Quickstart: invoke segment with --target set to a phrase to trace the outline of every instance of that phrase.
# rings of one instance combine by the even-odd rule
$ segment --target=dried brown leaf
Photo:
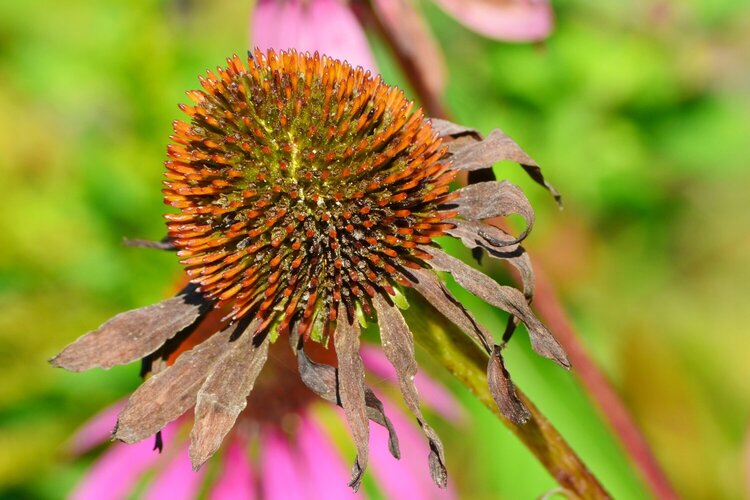
[[[351,430],[357,453],[349,485],[356,492],[359,488],[363,474],[367,466],[369,453],[369,425],[365,395],[364,368],[359,352],[359,324],[355,317],[350,323],[346,306],[343,301],[339,304],[338,318],[334,338],[334,342],[338,363],[338,376],[337,385],[342,407]]]
[[[529,411],[517,395],[509,374],[505,367],[499,346],[494,346],[493,352],[490,358],[487,371],[489,388],[492,395],[502,414],[512,422],[521,425],[526,423],[531,416]]]
[[[82,336],[49,361],[55,366],[78,372],[94,368],[107,369],[117,365],[127,364],[140,359],[154,352],[177,333],[197,322],[209,306],[199,293],[195,291],[195,286],[190,285],[176,296],[156,304],[118,314],[95,330]]]
[[[413,288],[418,292],[447,318],[481,346],[489,353],[494,342],[491,334],[475,320],[475,319],[450,292],[432,271],[425,269],[409,270]]]
[[[226,329],[215,334],[200,344],[180,355],[173,365],[147,379],[130,397],[126,406],[119,416],[113,437],[128,443],[133,443],[144,439],[156,433],[168,423],[177,418],[195,405],[197,394],[216,362],[232,345],[229,340],[240,323],[236,323]]]
[[[260,321],[256,320],[249,325],[238,339],[231,343],[231,347],[216,363],[212,371],[198,392],[195,410],[195,422],[191,432],[190,455],[193,467],[196,470],[218,450],[223,439],[233,426],[239,414],[247,406],[247,399],[267,359],[270,341],[267,336],[261,339],[253,337],[253,333]]]
[[[514,288],[501,285],[489,277],[461,261],[434,247],[420,246],[421,249],[431,254],[432,258],[428,262],[433,269],[451,273],[458,284],[474,295],[520,319],[528,329],[533,349],[539,354],[555,361],[565,368],[569,368],[570,364],[564,350],[557,341],[541,322],[534,315],[521,292]]]
[[[444,489],[447,485],[447,471],[445,465],[445,459],[444,448],[437,434],[426,421],[420,409],[418,395],[414,380],[417,370],[417,365],[414,349],[414,341],[408,326],[397,307],[389,303],[383,295],[376,294],[372,301],[377,313],[382,345],[386,356],[397,372],[400,387],[406,406],[415,417],[427,438],[430,446],[429,460],[431,475],[434,483]]]

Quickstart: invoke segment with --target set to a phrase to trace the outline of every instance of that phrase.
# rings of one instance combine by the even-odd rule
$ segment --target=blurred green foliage
[[[499,125],[536,157],[565,197],[566,209],[559,213],[549,198],[511,165],[498,165],[497,173],[523,186],[538,209],[538,224],[527,245],[554,280],[586,345],[625,399],[676,487],[687,498],[741,498],[744,493],[750,405],[750,340],[746,334],[750,275],[750,211],[746,208],[750,183],[750,7],[742,0],[643,0],[632,2],[557,1],[557,29],[548,42],[534,46],[495,43],[471,34],[428,3],[423,4],[448,59],[450,78],[447,101],[457,120],[487,131]],[[104,373],[67,374],[50,368],[45,361],[65,344],[120,310],[151,303],[168,293],[180,268],[171,254],[122,248],[122,236],[158,239],[163,233],[160,182],[166,142],[185,90],[197,86],[196,75],[246,48],[249,4],[237,0],[102,2],[87,0],[0,1],[0,214],[0,360],[4,373],[0,399],[0,498],[61,498],[71,488],[85,468],[65,454],[65,442],[82,421],[132,389],[138,381],[134,365]],[[515,381],[534,399],[618,499],[647,497],[631,466],[574,377],[531,355],[521,334],[507,351]],[[458,388],[473,418],[458,436],[444,427],[452,476],[466,498],[531,498],[554,488],[554,482],[493,416]],[[481,320],[499,331],[504,318],[463,294]],[[401,82],[383,49],[376,46],[379,63],[390,82]]]

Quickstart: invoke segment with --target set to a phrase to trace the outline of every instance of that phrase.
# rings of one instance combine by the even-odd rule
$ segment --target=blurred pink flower
[[[434,0],[442,9],[468,28],[487,37],[500,40],[524,42],[541,40],[549,35],[553,26],[552,10],[549,4],[549,0]]]
[[[251,23],[251,37],[252,45],[266,51],[272,48],[276,51],[293,48],[300,52],[318,52],[340,60],[346,60],[353,66],[359,66],[374,73],[377,71],[364,31],[346,2],[337,0],[257,0]]]
[[[363,28],[354,13],[353,4],[358,7],[357,11],[374,31],[393,51],[397,62],[406,75],[425,108],[435,117],[445,116],[441,101],[446,79],[442,52],[418,6],[409,0],[264,0],[258,0],[253,11],[250,32],[251,45],[265,51],[272,48],[278,51],[293,48],[301,52],[318,52],[377,73],[377,69]],[[472,31],[497,40],[519,42],[538,41],[548,36],[553,28],[553,16],[549,0],[434,0],[443,10]]]
[[[281,380],[286,365],[277,359],[278,368],[257,387],[245,412],[223,446],[216,473],[208,475],[204,469],[194,473],[189,460],[187,431],[191,419],[186,417],[168,424],[162,431],[164,453],[158,453],[150,440],[130,445],[119,442],[111,444],[93,464],[70,496],[75,500],[90,500],[127,498],[147,481],[142,498],[180,500],[197,498],[203,490],[211,500],[240,499],[340,499],[367,498],[366,492],[353,493],[347,486],[349,471],[341,453],[334,444],[325,422],[342,422],[341,430],[346,427],[344,416],[328,405],[317,404],[316,396],[310,392],[309,397],[291,392],[299,389],[298,375],[293,373]],[[378,425],[372,426],[370,439],[372,468],[375,480],[381,493],[388,498],[431,499],[456,499],[453,488],[442,490],[434,486],[424,467],[429,451],[428,444],[415,424],[382,394],[378,393],[399,437],[401,456],[400,463],[392,456],[388,446],[388,430]],[[71,449],[77,455],[85,453],[108,440],[123,404],[119,403],[105,410],[82,427],[71,441]],[[432,379],[420,375],[416,381],[424,402],[444,418],[455,421],[464,417],[460,407],[446,389]],[[380,349],[363,346],[363,360],[368,369],[380,382],[381,389],[397,379],[395,373]],[[268,399],[273,389],[286,397],[280,406]]]

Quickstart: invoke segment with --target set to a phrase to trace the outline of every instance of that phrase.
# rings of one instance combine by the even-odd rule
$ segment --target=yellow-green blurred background
[[[750,339],[748,335],[750,262],[750,4],[744,0],[660,0],[612,1],[554,1],[558,26],[549,41],[535,46],[494,43],[470,33],[429,3],[421,2],[444,50],[451,75],[446,100],[456,120],[486,131],[499,125],[544,166],[547,177],[564,193],[566,209],[558,212],[550,198],[509,164],[496,167],[497,173],[523,186],[537,208],[537,225],[526,246],[551,275],[583,341],[629,406],[677,490],[687,498],[741,498],[750,494]],[[94,457],[75,462],[65,452],[66,440],[81,422],[138,385],[137,366],[73,375],[51,368],[45,361],[64,345],[119,311],[156,302],[169,291],[180,268],[171,254],[122,247],[122,236],[158,239],[164,233],[160,185],[166,142],[185,90],[196,87],[198,74],[247,48],[249,3],[241,0],[68,0],[0,1],[0,449],[0,498],[63,498]],[[530,394],[617,498],[646,498],[645,488],[574,377],[531,355],[521,335],[508,350],[510,368],[518,385]],[[473,417],[460,433],[443,426],[452,476],[464,498],[534,498],[555,487],[551,479],[493,416],[457,387]],[[403,83],[387,52],[374,40],[379,65],[390,82]],[[501,325],[502,317],[472,301],[475,311],[492,326]]]

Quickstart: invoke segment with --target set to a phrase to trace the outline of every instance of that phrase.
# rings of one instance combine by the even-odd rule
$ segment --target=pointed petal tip
[[[357,457],[353,465],[352,470],[352,475],[350,480],[347,485],[352,489],[354,493],[358,492],[361,485],[362,480],[364,471],[359,463],[359,458]]]
[[[531,336],[533,350],[538,354],[553,361],[566,370],[570,370],[572,366],[564,349],[549,332],[547,332],[538,338],[535,334]]]
[[[51,365],[56,368],[64,368],[64,367],[59,360],[59,358],[62,353],[58,353],[58,354],[48,359],[47,362]]]
[[[430,469],[431,477],[435,485],[442,489],[447,488],[448,478],[447,470],[440,457],[433,449],[429,455],[428,461]]]
[[[147,438],[150,434],[145,436],[126,422],[124,424],[122,420],[122,414],[127,410],[127,406],[121,414],[116,423],[111,436],[111,441],[120,441],[127,444],[133,444],[141,441]]]
[[[205,463],[210,457],[201,457],[195,456],[192,448],[189,453],[190,457],[191,465],[193,471],[198,472]]]
[[[83,360],[83,356],[76,356],[74,350],[70,348],[75,346],[72,343],[47,361],[53,367],[76,373],[83,372],[95,366],[90,366]],[[104,369],[109,369],[111,366],[99,366]]]

